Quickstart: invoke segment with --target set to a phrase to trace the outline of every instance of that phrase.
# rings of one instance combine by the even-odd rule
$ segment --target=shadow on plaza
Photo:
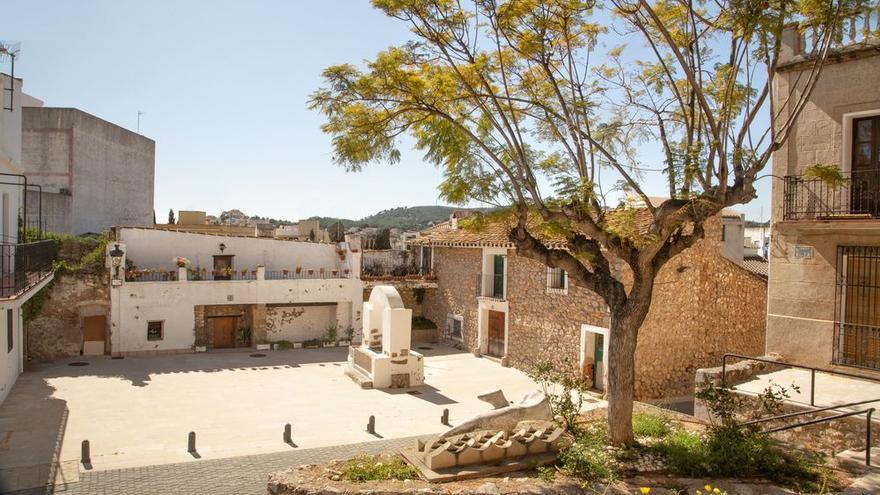
[[[61,485],[78,481],[78,479],[65,479],[60,469],[62,443],[68,419],[67,401],[52,397],[55,390],[44,379],[34,377],[39,383],[25,384],[21,378],[0,406],[0,494],[13,493],[18,494],[31,493],[50,494],[56,491],[54,485],[56,481]]]
[[[107,356],[82,356],[46,361],[33,361],[28,363],[27,371],[38,373],[44,378],[92,376],[99,377],[117,377],[131,382],[132,386],[149,386],[151,375],[187,373],[208,373],[232,370],[262,370],[292,368],[305,366],[344,367],[348,356],[348,346],[335,348],[258,351],[250,349],[238,349],[222,350],[203,353],[186,353],[166,355],[127,357],[118,360]],[[421,347],[419,351],[428,357],[461,353],[463,352],[450,347],[427,344]],[[424,399],[431,401],[450,400],[435,392],[426,389]],[[451,402],[434,402],[439,404]]]

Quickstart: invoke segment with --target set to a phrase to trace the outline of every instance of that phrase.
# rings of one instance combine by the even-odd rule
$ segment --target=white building
[[[292,345],[334,339],[346,340],[354,329],[360,329],[363,285],[360,279],[360,252],[352,252],[348,242],[332,244],[130,227],[115,228],[116,241],[107,247],[112,270],[110,338],[85,346],[94,352],[118,355],[164,352],[188,352],[230,347],[254,347],[260,344],[285,341]],[[178,267],[178,256],[186,259],[186,267]],[[120,270],[113,268],[115,248]]]
[[[0,73],[0,94],[2,98],[0,109],[0,237],[0,313],[0,390],[0,403],[5,399],[23,369],[24,355],[24,339],[21,306],[52,279],[51,267],[55,252],[54,244],[49,241],[25,243],[23,232],[29,225],[19,226],[19,218],[29,218],[25,206],[26,194],[39,195],[37,191],[28,187],[21,166],[22,106],[23,96],[21,92],[22,80]]]

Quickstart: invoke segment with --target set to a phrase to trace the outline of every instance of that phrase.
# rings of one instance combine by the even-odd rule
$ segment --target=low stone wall
[[[110,300],[109,295],[109,286],[106,277],[86,274],[63,274],[56,276],[51,285],[42,290],[46,293],[34,297],[45,297],[40,314],[25,325],[28,359],[49,359],[65,357],[81,355],[83,343],[83,319],[88,316],[106,315],[109,321]]]

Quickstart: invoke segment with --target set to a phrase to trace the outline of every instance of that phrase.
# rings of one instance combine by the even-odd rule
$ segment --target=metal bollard
[[[375,416],[371,415],[368,420],[367,427],[366,431],[371,434],[375,434]]]
[[[81,460],[82,464],[91,464],[90,453],[90,444],[88,440],[83,440],[81,446]]]
[[[284,429],[283,437],[283,441],[286,443],[292,443],[292,429],[290,424],[285,424]]]
[[[448,426],[449,424],[449,409],[445,408],[444,407],[443,412],[441,418],[441,424]]]
[[[194,432],[189,432],[188,437],[188,453],[195,453],[196,451],[196,433]]]

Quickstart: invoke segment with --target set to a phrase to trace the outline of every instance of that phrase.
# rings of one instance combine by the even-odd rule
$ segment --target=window
[[[450,336],[461,339],[462,335],[462,326],[463,318],[458,315],[451,315],[451,314],[447,316],[447,330]]]
[[[726,225],[722,224],[721,235],[721,241],[725,241],[726,239]]]
[[[158,341],[163,340],[163,321],[151,321],[147,323],[147,341]]]
[[[563,292],[567,291],[568,285],[567,274],[564,269],[556,268],[547,267],[547,288],[549,292]]]
[[[13,318],[14,314],[12,309],[7,309],[6,313],[7,341],[7,351],[8,353],[12,351],[14,347],[14,339]]]
[[[874,217],[880,216],[880,200],[877,195],[880,190],[880,116],[853,119],[853,140],[852,145],[853,149],[851,165],[851,213],[868,214]]]
[[[838,250],[834,353],[834,363],[880,370],[880,247],[840,246]]]

